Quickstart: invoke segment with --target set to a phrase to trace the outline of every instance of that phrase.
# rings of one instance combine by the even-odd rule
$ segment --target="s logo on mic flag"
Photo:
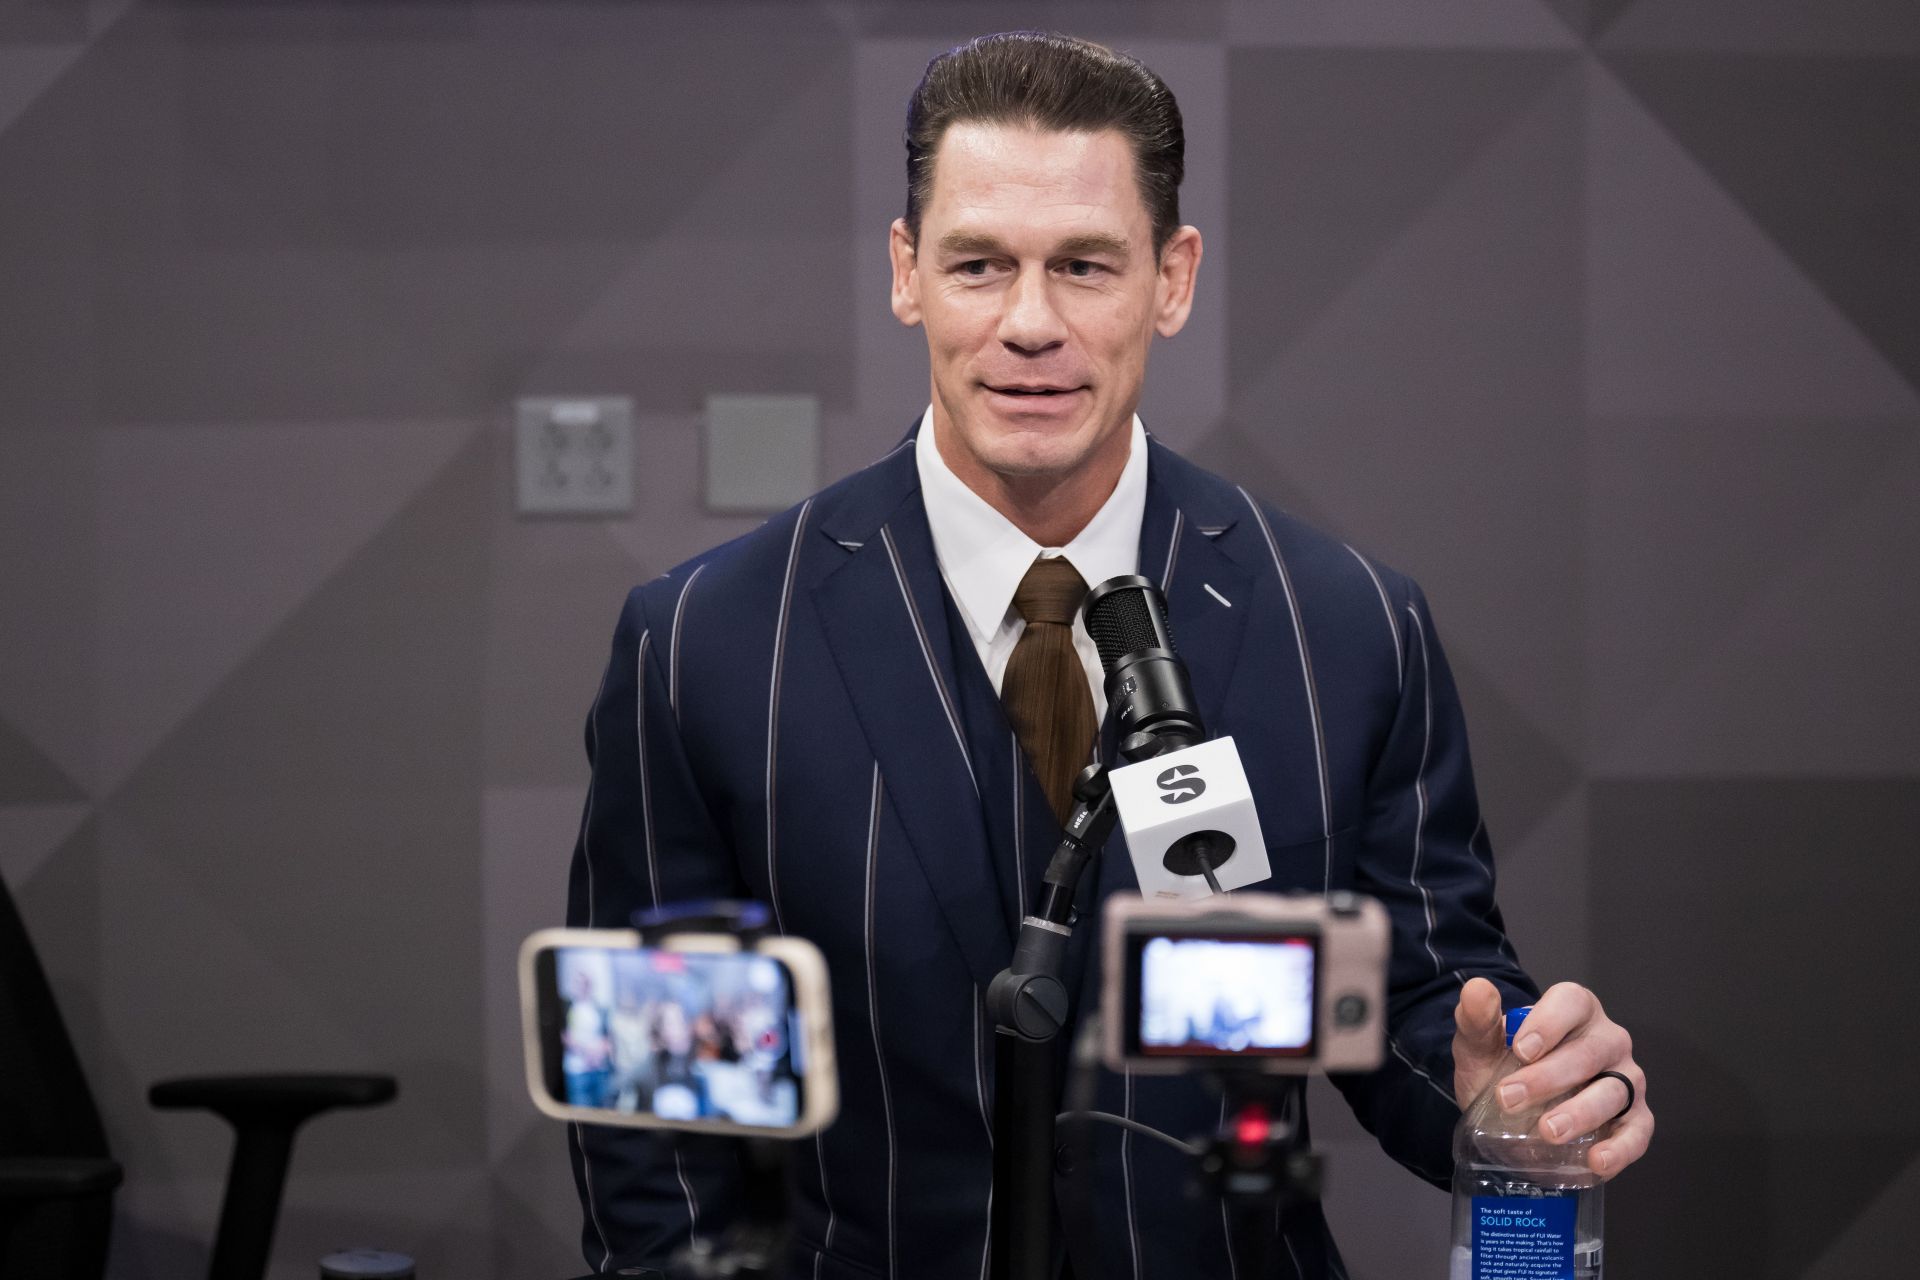
[[[1194,800],[1204,793],[1207,785],[1204,779],[1198,776],[1199,770],[1191,764],[1182,764],[1166,769],[1156,780],[1156,784],[1164,793],[1161,797],[1163,802],[1169,804],[1180,804]]]

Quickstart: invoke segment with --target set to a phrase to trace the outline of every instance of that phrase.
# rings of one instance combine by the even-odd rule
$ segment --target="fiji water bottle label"
[[[1573,1280],[1576,1198],[1569,1195],[1542,1197],[1499,1197],[1475,1196],[1472,1200],[1472,1280]]]

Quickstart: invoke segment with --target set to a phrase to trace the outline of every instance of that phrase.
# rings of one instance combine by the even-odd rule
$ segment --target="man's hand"
[[[1542,1117],[1541,1135],[1550,1141],[1564,1141],[1604,1127],[1605,1131],[1588,1153],[1589,1167],[1606,1180],[1645,1154],[1656,1125],[1647,1104],[1645,1073],[1633,1059],[1631,1040],[1624,1028],[1609,1020],[1595,995],[1575,983],[1560,983],[1545,991],[1521,1026],[1513,1048],[1526,1066],[1500,1080],[1500,1102],[1508,1111],[1587,1085]],[[1473,978],[1463,987],[1455,1012],[1456,1030],[1453,1042],[1455,1096],[1463,1110],[1488,1085],[1504,1052],[1504,1019],[1499,990],[1485,978]],[[1618,1071],[1634,1083],[1633,1106],[1615,1122],[1608,1123],[1626,1102],[1626,1091],[1617,1079],[1593,1079],[1604,1070]]]

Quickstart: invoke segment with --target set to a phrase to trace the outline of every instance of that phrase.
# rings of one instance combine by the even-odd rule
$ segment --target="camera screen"
[[[723,1120],[746,1126],[777,1128],[794,1125],[800,1116],[805,1065],[789,974],[779,960],[751,951],[721,953],[565,947],[551,951],[547,1057],[547,1086],[554,1097],[573,1106],[655,1116],[666,1121]]]
[[[1310,1057],[1314,1050],[1317,938],[1310,936],[1224,938],[1156,935],[1143,939],[1138,952],[1138,1052],[1148,1056],[1256,1055],[1282,1057]]]

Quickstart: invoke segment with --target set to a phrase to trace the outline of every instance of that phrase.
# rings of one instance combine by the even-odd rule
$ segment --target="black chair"
[[[99,1280],[105,1272],[112,1192],[122,1179],[122,1167],[111,1158],[97,1108],[25,926],[4,882],[0,880],[0,1276],[56,1280]],[[235,1143],[209,1271],[210,1280],[261,1280],[265,1272],[295,1133],[306,1120],[332,1108],[375,1106],[396,1096],[394,1078],[380,1075],[242,1075],[166,1081],[152,1086],[148,1100],[159,1109],[207,1109],[234,1126]]]

